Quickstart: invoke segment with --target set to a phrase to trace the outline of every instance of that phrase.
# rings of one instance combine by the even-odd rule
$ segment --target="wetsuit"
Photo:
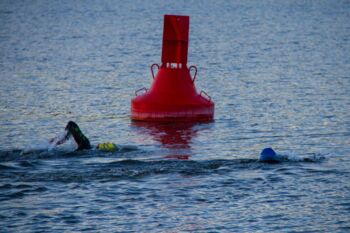
[[[66,136],[66,140],[69,139],[70,136],[74,136],[73,137],[78,146],[77,150],[90,149],[92,148],[89,140],[82,132],[79,127],[75,122],[71,121],[69,121],[65,129],[67,132]]]

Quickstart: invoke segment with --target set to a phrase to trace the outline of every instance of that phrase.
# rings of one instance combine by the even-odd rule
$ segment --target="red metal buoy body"
[[[194,66],[187,67],[187,62],[189,30],[189,16],[164,15],[164,22],[162,56],[162,65],[154,64],[150,67],[153,78],[153,82],[150,89],[142,88],[135,92],[136,97],[131,100],[131,116],[132,120],[151,121],[212,121],[214,117],[214,104],[210,96],[203,91],[197,93],[194,83],[196,78],[197,68]],[[154,75],[154,69],[156,67],[159,69],[155,77]],[[191,77],[190,70],[194,70],[194,77]],[[138,95],[142,90],[142,94]]]

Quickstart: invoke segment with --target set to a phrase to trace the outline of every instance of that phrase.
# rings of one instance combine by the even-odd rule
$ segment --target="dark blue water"
[[[350,232],[350,1],[152,1],[0,1],[0,232],[250,232]],[[207,124],[143,124],[130,122],[130,101],[137,89],[151,85],[150,64],[160,62],[163,14],[190,15],[190,35],[189,64],[198,65],[197,89],[208,92],[216,103],[215,122]],[[68,143],[51,151],[47,150],[47,140],[61,132],[68,120],[75,120],[93,144],[110,141],[122,146],[137,147],[112,153],[93,151],[72,152],[73,146]],[[265,147],[272,147],[287,158],[284,162],[276,164],[258,163],[259,152]]]

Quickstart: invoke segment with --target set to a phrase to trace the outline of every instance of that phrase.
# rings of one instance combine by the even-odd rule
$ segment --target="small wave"
[[[44,143],[32,146],[22,149],[17,149],[2,151],[0,151],[0,162],[16,161],[21,160],[46,159],[65,157],[91,156],[97,156],[95,155],[101,156],[113,154],[117,154],[137,151],[140,149],[136,146],[132,145],[117,145],[121,148],[116,151],[105,152],[103,151],[92,149],[94,150],[88,150],[76,151],[70,146],[66,147],[50,148],[48,143]],[[10,167],[5,167],[5,164],[2,168],[0,165],[0,169],[10,169]],[[22,166],[26,166],[25,164]],[[30,164],[27,165],[30,166]]]
[[[0,185],[0,190],[6,190],[11,188],[13,186],[10,184],[3,184],[5,185]]]
[[[135,151],[139,149],[137,146],[131,145],[119,145],[120,149],[119,148],[119,152],[126,152]]]
[[[45,151],[49,151],[53,149],[52,145],[48,142],[41,142],[41,143],[28,146],[21,150],[21,155],[33,153],[43,152]]]
[[[12,170],[16,169],[16,167],[8,165],[0,164],[0,171],[3,170]]]
[[[251,166],[257,164],[257,160],[238,159],[234,160],[207,160],[203,161],[185,160],[156,160],[148,161],[128,159],[103,163],[99,162],[93,163],[85,163],[83,169],[80,165],[79,168],[75,166],[69,167],[63,170],[47,169],[36,169],[35,172],[29,172],[25,170],[21,171],[16,171],[15,177],[18,182],[52,182],[50,181],[67,183],[76,182],[88,182],[96,180],[107,182],[117,180],[140,178],[151,175],[173,174],[192,175],[198,175],[214,173],[224,173],[228,170],[246,168]],[[4,175],[13,177],[13,174],[6,174]]]
[[[27,184],[20,184],[16,185],[10,184],[6,184],[2,186],[2,188],[11,189],[27,189],[32,188],[32,186]]]
[[[19,164],[21,167],[30,168],[34,168],[36,166],[35,162],[30,162],[26,160],[22,160],[24,161],[20,161]]]
[[[24,197],[26,195],[30,195],[36,193],[40,193],[44,192],[48,190],[49,189],[44,186],[36,186],[25,184],[20,184],[16,185],[10,184],[5,184],[1,186],[0,185],[0,190],[2,190],[2,192],[0,196],[0,201],[3,201],[15,199]]]
[[[7,195],[5,195],[2,197],[0,197],[0,201],[4,201],[9,200],[16,199],[24,197],[25,194],[24,191],[16,191],[18,192],[14,192]]]
[[[18,149],[2,151],[0,151],[0,162],[5,162],[12,161],[23,160],[28,159],[26,160],[35,159],[44,156],[44,157],[47,156],[54,154],[45,149],[34,149],[32,148],[31,150],[25,149],[22,150]]]
[[[16,184],[18,185],[10,184],[5,184],[0,186],[0,190],[6,191],[11,190],[20,190],[20,191],[25,193],[26,192],[43,192],[49,190],[46,187],[42,186],[35,186],[27,184]]]
[[[0,10],[0,15],[3,14],[12,14],[13,12],[14,11]]]

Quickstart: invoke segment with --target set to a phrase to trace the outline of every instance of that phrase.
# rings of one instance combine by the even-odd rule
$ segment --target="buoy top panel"
[[[165,15],[164,18],[163,41],[162,52],[162,64],[169,63],[180,63],[186,65],[187,63],[188,50],[189,32],[189,16]]]

